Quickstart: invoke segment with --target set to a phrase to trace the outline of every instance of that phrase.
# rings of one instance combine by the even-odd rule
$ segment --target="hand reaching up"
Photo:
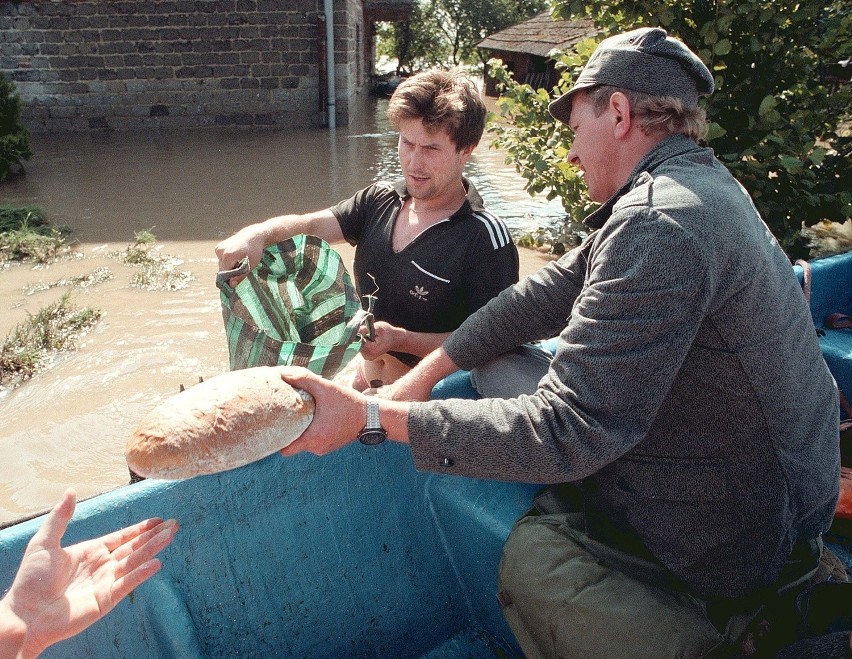
[[[0,602],[0,656],[35,657],[52,644],[77,634],[107,614],[128,594],[160,569],[162,562],[154,557],[172,541],[179,526],[175,520],[148,519],[112,533],[64,548],[61,541],[75,508],[76,495],[69,489],[60,501],[48,514],[43,524],[28,544],[14,582],[6,595]]]

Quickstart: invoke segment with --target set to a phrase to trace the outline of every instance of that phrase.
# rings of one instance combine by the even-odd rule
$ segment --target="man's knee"
[[[701,604],[692,598],[640,581],[610,567],[584,547],[581,534],[569,521],[571,514],[555,514],[524,518],[518,522],[506,542],[499,570],[498,595],[506,620],[527,657],[594,656],[617,658],[703,656],[721,645],[725,640],[706,618]]]
[[[521,395],[534,393],[540,380],[548,371],[552,357],[550,353],[537,345],[525,344],[483,365],[472,369],[470,377],[472,385],[481,396],[488,398],[514,398]]]

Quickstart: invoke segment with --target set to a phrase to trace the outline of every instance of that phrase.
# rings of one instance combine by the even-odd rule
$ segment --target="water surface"
[[[306,212],[329,206],[378,179],[399,176],[395,135],[383,119],[384,101],[360,123],[331,132],[320,130],[266,132],[209,129],[165,132],[35,135],[26,176],[0,185],[0,204],[35,204],[41,206],[53,223],[69,225],[77,242],[76,257],[45,266],[13,265],[0,272],[0,339],[37,310],[56,301],[69,286],[61,285],[31,293],[34,285],[47,286],[106,267],[112,278],[89,288],[75,289],[73,303],[102,310],[102,321],[82,338],[76,351],[59,356],[51,367],[16,389],[0,389],[0,524],[50,508],[68,485],[76,488],[79,497],[91,496],[128,482],[123,444],[143,416],[165,396],[229,368],[215,279],[214,244],[246,224],[287,212]],[[562,215],[558,204],[530,198],[523,190],[523,181],[497,151],[487,149],[487,140],[472,156],[467,171],[490,207],[516,231],[530,230]],[[174,257],[194,277],[187,287],[176,291],[145,291],[130,285],[135,270],[115,257],[139,231],[149,229],[157,236],[159,253]],[[344,257],[351,260],[351,248],[341,247]]]

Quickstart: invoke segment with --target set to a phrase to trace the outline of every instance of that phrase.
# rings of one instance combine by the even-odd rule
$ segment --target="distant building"
[[[335,125],[347,125],[366,105],[372,80],[376,21],[404,21],[412,12],[415,0],[290,0],[283,2],[263,0],[209,0],[166,2],[158,0],[24,0],[0,3],[0,73],[13,82],[22,102],[22,121],[33,132],[85,131],[212,126],[316,127],[329,124],[329,113],[334,111]],[[328,33],[332,36],[333,71],[328,72]]]
[[[559,75],[555,68],[553,60],[548,57],[548,53],[554,49],[567,50],[584,39],[595,36],[596,31],[591,20],[578,20],[574,21],[554,20],[549,12],[543,12],[535,17],[489,36],[478,44],[478,48],[489,52],[489,57],[501,59],[517,82],[537,88],[551,89],[558,81]],[[489,96],[497,96],[496,81],[486,71],[485,80],[485,93]]]

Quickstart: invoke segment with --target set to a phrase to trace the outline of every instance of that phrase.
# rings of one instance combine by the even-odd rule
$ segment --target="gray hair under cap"
[[[660,28],[640,28],[626,33],[609,37],[600,43],[579,75],[574,85],[569,91],[550,103],[548,108],[551,115],[563,123],[569,123],[573,95],[583,89],[604,85],[646,93],[653,96],[672,96],[680,99],[689,107],[695,107],[700,96],[710,95],[714,89],[713,76],[703,62],[679,40],[667,36],[666,31]]]

